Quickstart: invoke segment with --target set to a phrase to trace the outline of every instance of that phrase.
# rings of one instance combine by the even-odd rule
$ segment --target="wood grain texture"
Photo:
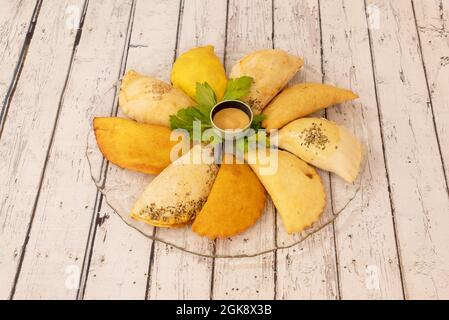
[[[382,145],[371,62],[368,28],[363,1],[333,1],[323,0],[321,4],[325,82],[329,82],[341,87],[348,88],[360,95],[359,100],[326,110],[328,118],[346,127],[362,141],[364,149],[364,167],[358,181],[353,185],[349,185],[335,175],[331,175],[334,211],[340,210],[353,195],[356,189],[360,186],[360,191],[335,223],[335,228],[340,281],[341,299],[402,299],[402,287],[388,188]]]
[[[57,4],[50,2],[42,6],[34,37],[29,48],[29,52],[14,94],[12,98],[0,142],[0,201],[0,224],[2,228],[0,239],[2,246],[0,261],[0,297],[9,297],[13,286],[15,275],[21,259],[43,170],[59,105],[59,98],[62,94],[75,40],[76,31],[66,28],[65,8],[70,4],[77,5],[82,9],[83,1],[59,1]]]
[[[116,79],[120,69],[120,59],[123,50],[126,31],[130,14],[131,1],[114,1],[103,0],[89,3],[79,44],[76,48],[69,77],[60,107],[59,115],[36,208],[25,256],[18,281],[14,299],[31,298],[77,298],[77,286],[68,285],[69,278],[74,275],[77,268],[81,269],[93,213],[96,189],[91,180],[89,168],[84,155],[87,133],[91,130],[90,121],[94,112],[109,112],[114,98],[113,91],[108,91]]]
[[[307,239],[304,243],[289,249],[277,251],[277,270],[276,274],[277,284],[276,299],[338,299],[338,281],[333,226],[331,225]],[[321,82],[322,78],[320,9],[318,0],[307,0],[303,1],[274,1],[274,46],[304,58],[306,64],[303,68],[291,82],[291,84],[302,82]],[[326,190],[328,204],[321,220],[323,222],[327,221],[332,217],[331,204],[331,195],[329,188],[329,175],[324,172],[319,172]],[[292,236],[287,235],[283,229],[282,222],[279,215],[277,215],[278,245],[287,245],[293,242]],[[319,117],[325,116],[323,111],[313,115]],[[301,237],[295,235],[295,239]]]
[[[155,243],[148,297],[152,299],[210,299],[210,294],[212,277],[213,259],[200,257],[180,251],[165,244]],[[177,51],[178,55],[196,46],[213,45],[218,56],[223,60],[225,41],[226,19],[226,8],[227,2],[223,0],[186,0],[183,4],[183,12],[179,30],[178,46]],[[179,230],[184,248],[205,254],[213,254],[213,243],[205,238],[201,238],[192,231],[190,227]],[[157,230],[157,235],[167,239],[169,232],[161,228]]]
[[[149,267],[153,243],[134,229],[125,224],[117,214],[110,209],[103,199],[96,226],[96,230],[92,253],[84,295],[84,299],[116,298],[121,299],[145,299],[148,295],[147,291],[149,275]],[[161,0],[153,1],[151,7],[145,0],[137,0],[135,6],[135,10],[129,46],[124,62],[126,70],[133,69],[141,73],[168,81],[176,45],[177,29],[179,13],[179,1],[167,1]],[[106,185],[118,185],[134,173],[109,164],[106,180]],[[130,187],[134,188],[141,188],[143,175],[135,174],[136,183]],[[123,116],[122,112],[118,109],[118,116]]]
[[[275,280],[274,268],[275,264],[275,257],[274,252],[266,255],[253,258],[235,259],[228,260],[216,259],[213,279],[214,279],[212,295],[213,299],[242,299],[246,298],[257,299],[273,299],[275,292],[274,288]],[[229,1],[227,34],[226,69],[229,71],[234,63],[253,50],[272,48],[272,2],[267,0],[246,1]],[[271,200],[267,200],[265,212],[256,225],[241,235],[223,240],[216,240],[216,254],[235,254],[251,252],[256,252],[273,247],[275,240],[275,211]]]
[[[14,298],[121,299],[210,299],[319,299],[449,299],[449,200],[448,196],[449,144],[449,92],[449,0],[206,0],[90,0],[86,12],[84,0],[41,1],[9,0],[3,2],[0,14],[0,103],[0,207],[0,299]],[[233,63],[251,51],[274,46],[305,57],[306,66],[291,82],[315,81],[328,83],[350,88],[361,96],[360,100],[317,113],[346,126],[364,141],[366,163],[359,194],[335,223],[298,246],[259,257],[238,260],[200,258],[152,241],[124,223],[107,205],[92,183],[84,152],[92,116],[115,115],[117,111],[116,84],[125,69],[132,69],[168,81],[175,54],[204,44],[213,44],[229,70]],[[185,228],[182,238],[197,251],[234,254],[262,249],[292,241],[280,232],[282,225],[269,200],[265,214],[255,227],[239,237],[217,241],[215,248]],[[323,219],[342,208],[356,188],[322,172],[329,204]],[[135,187],[140,188],[145,177],[110,165],[98,154],[91,157],[94,175],[112,185],[135,176]],[[82,30],[76,30],[79,20],[83,21]]]
[[[2,6],[0,13],[0,104],[0,128],[2,121],[4,110],[8,101],[8,97],[14,85],[19,72],[20,67],[26,52],[26,48],[29,43],[27,37],[31,39],[32,27],[35,22],[36,17],[33,12],[38,11],[37,1],[6,1]]]
[[[449,251],[447,247],[449,236],[447,229],[449,222],[449,202],[437,140],[433,123],[434,120],[421,57],[418,36],[411,1],[368,1],[368,5],[375,6],[381,11],[381,21],[378,28],[371,31],[371,41],[376,81],[388,171],[400,253],[406,298],[412,299],[449,298]]]
[[[447,125],[449,121],[449,96],[448,92],[449,78],[449,0],[432,0],[430,1],[413,1],[415,17],[418,30],[423,61],[425,68],[427,84],[430,94],[434,120],[438,136],[440,152],[442,157],[445,173],[446,183],[449,184],[449,129]]]

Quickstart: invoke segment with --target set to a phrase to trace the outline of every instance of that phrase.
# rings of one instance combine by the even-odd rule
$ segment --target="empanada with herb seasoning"
[[[124,76],[121,85],[119,96],[119,104],[123,112],[130,118],[143,123],[169,127],[169,116],[176,114],[179,110],[193,105],[195,103],[185,93],[165,82],[148,76],[144,76],[131,69]]]
[[[349,130],[332,122],[325,119],[313,118],[303,118],[292,122],[279,131],[278,142],[279,147],[292,153],[308,163],[322,169],[335,173],[350,183],[354,181],[359,173],[362,159],[362,145]]]
[[[157,176],[150,183],[134,205],[131,212],[131,217],[137,220],[159,227],[175,227],[192,222],[205,203],[209,194],[218,171],[218,167],[215,163],[207,161],[201,158],[203,152],[210,159],[212,148],[197,145],[184,155],[175,161]]]
[[[304,60],[279,49],[268,49],[253,52],[245,56],[233,66],[230,74],[230,78],[238,78],[244,76],[248,76],[254,79],[249,94],[242,99],[249,104],[256,115],[261,113],[264,108],[282,89],[304,64]]]
[[[172,227],[192,222],[206,201],[213,184],[218,171],[218,167],[214,162],[205,161],[202,157],[202,153],[206,154],[209,158],[213,149],[208,147],[197,145],[184,155],[175,161],[157,176],[150,183],[134,205],[131,211],[131,218],[159,227]]]

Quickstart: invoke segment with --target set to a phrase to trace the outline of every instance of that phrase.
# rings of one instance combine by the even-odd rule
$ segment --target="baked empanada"
[[[180,55],[174,64],[171,75],[171,79],[173,86],[180,89],[190,96],[193,99],[195,99],[196,93],[196,84],[207,82],[211,87],[215,93],[217,101],[221,100],[225,91],[227,80],[225,71],[220,59],[216,56],[213,46],[204,46],[191,49]]]
[[[288,123],[292,121],[333,105],[358,98],[358,95],[349,90],[339,88],[327,85],[316,83],[302,83],[287,88],[280,93],[265,109],[262,113],[267,116],[262,125],[268,130],[281,128]]]
[[[202,236],[206,236],[211,239],[229,237],[242,232],[252,226],[259,218],[264,210],[266,195],[265,189],[249,166],[245,164],[233,164],[222,164],[207,201],[195,220],[192,226],[193,231]]]
[[[313,118],[303,118],[294,121],[284,127],[279,131],[278,142],[279,147],[289,151],[310,164],[322,169],[335,173],[350,183],[355,180],[359,172],[362,159],[362,146],[355,136],[345,128],[325,119]]]
[[[261,113],[264,108],[282,89],[297,72],[303,66],[304,62],[301,58],[291,55],[284,51],[279,49],[270,49],[252,52],[236,63],[232,68],[230,78],[238,78],[244,76],[248,76],[253,78],[253,83],[249,93],[243,100],[249,104],[256,115]]]
[[[277,160],[270,161],[277,161],[277,170],[270,173],[263,172],[264,164],[257,155],[257,151],[251,151],[247,153],[246,158],[251,167],[257,175],[269,194],[281,217],[284,226],[289,234],[299,232],[310,226],[318,220],[324,209],[326,202],[324,188],[320,178],[315,169],[311,167],[291,153],[279,149]]]
[[[93,122],[94,129],[97,143],[100,150],[106,159],[120,167],[149,174],[157,174],[170,164],[170,154],[177,141],[170,141],[171,130],[166,127],[144,124],[132,120],[115,117],[96,117]]]
[[[218,167],[215,163],[211,163],[202,160],[202,153],[212,153],[211,148],[197,145],[184,155],[175,161],[157,176],[150,183],[134,205],[131,212],[131,217],[137,220],[159,227],[175,227],[192,222],[205,203],[209,194],[218,171]],[[200,162],[191,161],[195,159]]]
[[[157,79],[148,76],[144,76],[130,69],[124,76],[122,80],[119,97],[119,104],[123,112],[130,118],[143,123],[170,127],[169,116],[175,114],[181,109],[194,105],[194,102],[182,91],[173,87],[169,84]]]

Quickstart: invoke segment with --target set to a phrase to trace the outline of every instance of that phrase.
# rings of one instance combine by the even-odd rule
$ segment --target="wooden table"
[[[0,270],[0,298],[129,299],[193,298],[316,299],[449,299],[449,200],[448,196],[449,142],[449,0],[443,0],[208,0],[89,0],[42,0],[34,1],[2,0],[0,14]],[[167,81],[175,56],[192,47],[211,43],[228,68],[244,54],[262,48],[280,48],[304,57],[308,67],[292,81],[324,81],[350,88],[362,97],[355,103],[328,109],[325,115],[364,137],[367,165],[357,197],[334,223],[298,246],[253,258],[234,260],[201,258],[150,240],[123,223],[105,203],[92,182],[84,151],[90,120],[93,116],[115,114],[117,106],[114,86],[125,70],[132,68]],[[354,188],[331,176],[322,174],[330,200],[325,216],[342,207]],[[252,232],[254,247],[274,236]],[[217,241],[217,250],[228,252],[234,250],[228,240]],[[106,176],[99,157],[95,173],[98,178]],[[186,241],[200,241],[186,233]]]

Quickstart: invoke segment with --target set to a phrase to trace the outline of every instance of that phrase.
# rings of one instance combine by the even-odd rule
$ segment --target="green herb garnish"
[[[260,115],[255,115],[253,118],[253,120],[250,127],[257,132],[259,130],[263,129],[262,124],[263,120],[267,119],[265,114],[258,114]]]
[[[247,76],[244,76],[239,78],[233,79],[229,79],[225,92],[223,99],[224,100],[239,100],[244,97],[248,94],[252,84],[253,79],[252,78]]]
[[[196,107],[202,111],[204,113],[210,112],[214,105],[216,105],[217,101],[215,93],[208,83],[206,82],[204,83],[196,83],[196,92],[195,99],[197,103]],[[209,115],[206,116],[209,118]]]
[[[179,110],[176,115],[171,115],[169,119],[170,119],[170,126],[172,130],[179,129],[184,129],[188,131],[191,137],[193,137],[193,125],[194,121],[201,121],[201,132],[209,128],[213,128],[210,119],[210,113],[213,106],[217,103],[215,94],[213,90],[208,83],[196,83],[196,94],[195,99],[197,103],[195,106],[193,106]]]
[[[204,83],[196,83],[196,93],[195,97],[196,105],[179,110],[176,115],[170,115],[170,126],[172,130],[179,129],[184,129],[188,131],[193,138],[193,125],[194,121],[201,121],[201,132],[212,127],[210,116],[211,110],[217,103],[217,99],[215,93],[209,84],[206,82]],[[223,100],[240,100],[248,94],[252,84],[253,78],[246,76],[234,79],[229,79],[224,95]],[[262,128],[261,124],[264,119],[265,115],[258,115],[253,117],[253,121],[250,127],[256,131]]]

